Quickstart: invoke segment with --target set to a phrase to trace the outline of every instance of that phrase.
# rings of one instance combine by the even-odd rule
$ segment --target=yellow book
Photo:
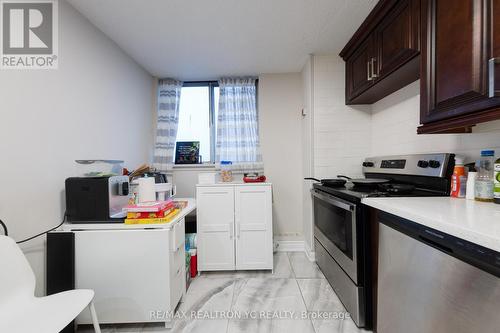
[[[127,212],[127,219],[145,219],[160,218],[164,218],[170,214],[175,208],[173,206],[172,208],[159,212]]]
[[[162,224],[171,222],[171,221],[180,211],[180,209],[173,209],[169,214],[164,217],[158,218],[148,218],[132,219],[128,219],[130,218],[125,219],[125,224]]]

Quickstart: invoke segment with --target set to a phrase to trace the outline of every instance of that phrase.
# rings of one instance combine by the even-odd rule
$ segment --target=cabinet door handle
[[[241,238],[240,237],[241,226],[239,222],[237,222],[236,226],[237,230],[236,228],[237,232],[237,238]]]
[[[229,225],[230,229],[229,234],[230,239],[233,239],[234,231],[234,223],[230,223]]]
[[[495,90],[495,66],[500,63],[500,57],[496,57],[498,58],[491,58],[489,61],[489,67],[488,65],[489,71],[488,69],[489,75],[489,97],[491,98],[500,96],[500,90]]]
[[[372,72],[371,74],[372,80],[378,77],[379,76],[378,73],[375,73],[375,66],[376,58],[372,58],[371,60],[371,64]]]
[[[373,80],[371,70],[371,61],[368,61],[367,64],[367,81],[371,81]]]

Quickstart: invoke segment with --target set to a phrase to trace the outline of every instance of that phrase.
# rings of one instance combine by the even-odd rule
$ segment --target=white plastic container
[[[113,175],[122,175],[124,161],[120,160],[75,160],[76,163],[75,166],[76,167],[75,174],[80,177],[97,177]]]
[[[138,190],[139,202],[142,203],[147,202],[156,201],[155,183],[155,179],[152,177],[148,177],[150,178],[142,178],[138,179]]]
[[[202,172],[198,174],[198,184],[214,184],[216,183],[217,173],[215,172]]]
[[[475,200],[475,183],[477,176],[477,172],[474,172],[470,171],[469,173],[468,171],[468,175],[466,187],[466,199],[471,200]]]
[[[156,183],[155,185],[156,199],[158,201],[165,201],[169,199],[172,195],[172,190],[173,188],[171,183]]]

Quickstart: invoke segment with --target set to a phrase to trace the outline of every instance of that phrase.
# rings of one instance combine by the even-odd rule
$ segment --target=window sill
[[[199,170],[216,171],[216,165],[212,163],[206,163],[202,164],[189,164],[181,165],[181,164],[173,166],[173,170],[185,171],[194,170]]]

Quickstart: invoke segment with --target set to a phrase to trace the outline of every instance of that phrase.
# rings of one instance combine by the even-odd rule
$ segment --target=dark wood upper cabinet
[[[500,30],[500,0],[422,0],[422,40],[421,97],[421,125],[418,129],[418,133],[437,133],[470,132],[471,127],[478,123],[500,118],[500,98],[492,95],[499,95],[500,83]]]
[[[374,53],[373,48],[373,40],[369,37],[359,46],[346,62],[346,71],[347,75],[350,79],[347,83],[346,88],[348,96],[357,97],[373,85],[373,80],[371,70],[372,61]]]
[[[346,104],[371,104],[396,91],[419,78],[420,30],[420,0],[381,0],[367,18],[339,55],[346,61]]]
[[[500,0],[493,0],[491,6],[491,13],[490,17],[492,21],[491,24],[492,29],[491,34],[491,44],[492,54],[489,62],[494,72],[494,86],[491,87],[491,92],[499,98],[500,92],[500,33]]]
[[[377,59],[379,62],[379,67],[377,71],[382,78],[390,74],[413,58],[419,55],[420,51],[420,1],[400,1],[390,13],[380,24],[376,31]]]
[[[477,123],[500,119],[500,0],[380,0],[341,52],[340,56],[346,61],[346,104],[371,104],[400,89],[419,78],[421,87],[420,95],[421,125],[417,130],[418,134],[427,133],[467,133]]]

